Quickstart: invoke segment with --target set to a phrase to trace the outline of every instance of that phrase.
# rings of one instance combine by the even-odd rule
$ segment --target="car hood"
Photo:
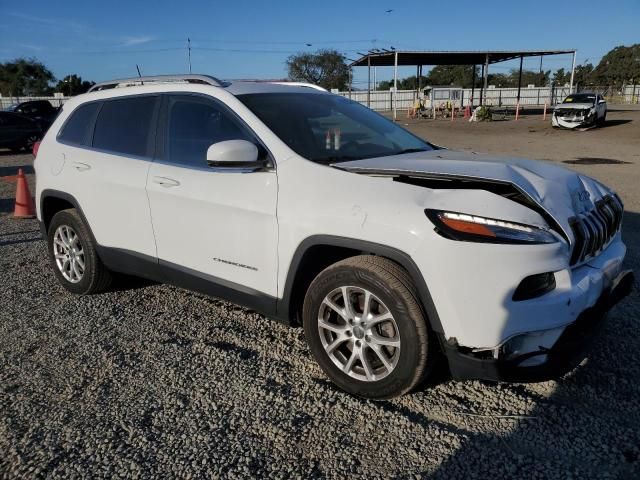
[[[476,153],[439,149],[437,150],[343,162],[333,165],[339,168],[362,174],[398,176],[402,175],[426,178],[477,180],[511,184],[527,196],[549,214],[561,226],[568,238],[572,237],[569,220],[578,214],[593,210],[595,201],[611,192],[608,188],[591,178],[551,163],[518,158],[502,157]]]
[[[578,109],[582,110],[586,109],[590,109],[594,107],[594,105],[589,103],[564,103],[557,105],[554,109],[554,110],[563,109]]]

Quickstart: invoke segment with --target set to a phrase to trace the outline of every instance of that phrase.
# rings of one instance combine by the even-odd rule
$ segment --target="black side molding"
[[[268,317],[276,317],[276,298],[259,291],[216,277],[169,262],[139,253],[121,249],[99,246],[98,254],[107,268],[116,272],[134,275],[162,283],[170,284],[175,286],[232,302],[255,311]]]

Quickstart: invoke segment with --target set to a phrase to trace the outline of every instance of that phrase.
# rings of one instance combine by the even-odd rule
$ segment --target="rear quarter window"
[[[59,140],[74,145],[82,145],[86,146],[90,144],[90,131],[92,127],[95,116],[101,104],[99,101],[82,105],[73,111],[66,123],[64,125],[58,137]]]

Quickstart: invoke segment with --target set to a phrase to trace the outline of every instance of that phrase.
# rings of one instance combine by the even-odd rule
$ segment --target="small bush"
[[[492,114],[490,108],[486,106],[482,106],[477,109],[476,114],[477,121],[491,121],[492,119]]]

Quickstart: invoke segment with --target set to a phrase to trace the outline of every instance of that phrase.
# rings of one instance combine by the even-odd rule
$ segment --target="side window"
[[[255,142],[253,136],[228,112],[221,106],[212,101],[196,97],[180,96],[169,97],[167,108],[167,129],[165,150],[167,158],[170,162],[191,166],[207,166],[206,157],[207,150],[212,144],[223,141],[240,139]]]
[[[93,147],[111,152],[139,156],[150,156],[150,147],[153,117],[158,97],[150,96],[141,96],[105,101],[97,117],[93,138]]]
[[[90,142],[89,136],[93,121],[98,110],[101,104],[99,101],[82,105],[73,111],[60,133],[58,138],[66,143],[77,145],[88,145]]]

